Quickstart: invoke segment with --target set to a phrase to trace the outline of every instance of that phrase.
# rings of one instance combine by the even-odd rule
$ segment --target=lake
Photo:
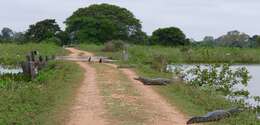
[[[0,75],[7,74],[15,74],[22,73],[23,72],[21,68],[7,68],[9,67],[0,66]]]
[[[231,66],[231,68],[235,68],[234,69],[242,67],[246,67],[249,72],[249,73],[252,78],[251,78],[247,87],[247,89],[250,93],[250,96],[260,96],[260,65],[233,65],[235,66]],[[190,69],[194,66],[196,65],[180,65],[182,66],[176,65],[178,66],[174,65],[170,65],[171,69],[169,70],[172,70],[177,67],[177,66],[182,68],[184,71],[184,72]],[[248,102],[252,105],[256,105],[255,101],[252,99],[248,99],[247,102]]]

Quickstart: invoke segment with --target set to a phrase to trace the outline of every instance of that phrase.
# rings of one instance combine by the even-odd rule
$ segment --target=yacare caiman
[[[188,119],[187,124],[201,123],[205,122],[209,122],[218,121],[222,119],[226,118],[238,113],[242,112],[243,110],[239,108],[230,108],[232,109],[224,110],[218,110],[211,112],[210,111],[207,115],[203,116],[199,116],[193,117],[189,120]]]
[[[171,83],[173,81],[171,79],[161,78],[156,78],[152,79],[152,78],[139,77],[134,79],[137,80],[141,82],[145,85],[166,85]]]

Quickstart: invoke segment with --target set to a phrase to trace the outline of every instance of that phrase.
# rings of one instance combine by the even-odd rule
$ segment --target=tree
[[[34,40],[38,42],[40,42],[41,41],[55,36],[56,33],[60,31],[60,27],[59,26],[54,19],[47,19],[42,21],[35,23],[37,24],[30,25],[28,30],[27,31],[25,35],[29,40]]]
[[[14,32],[13,35],[13,41],[19,43],[27,42],[26,41],[25,34],[22,32]]]
[[[59,43],[57,44],[62,45],[69,45],[70,41],[70,37],[68,33],[64,31],[62,31],[58,33],[57,32],[56,36],[58,39]]]
[[[205,42],[214,42],[214,37],[212,36],[205,36],[203,40]]]
[[[3,28],[1,32],[2,34],[2,39],[5,40],[10,40],[14,33],[13,32],[10,28],[4,27],[6,28]]]
[[[104,4],[95,4],[85,8],[81,8],[74,12],[73,15],[68,18],[65,22],[67,26],[66,31],[69,33],[74,33],[77,40],[83,42],[81,41],[98,42],[103,43],[113,39],[132,40],[141,40],[146,37],[140,37],[140,35],[144,35],[142,31],[141,30],[142,27],[140,21],[137,19],[135,17],[129,10],[114,5]]]
[[[242,33],[236,30],[232,31],[231,31],[227,33],[228,34],[222,36],[217,39],[216,40],[217,43],[224,46],[237,47],[247,47],[250,40],[250,36],[244,33]]]
[[[174,27],[171,27],[167,28],[160,28],[153,32],[150,42],[151,40],[152,44],[167,45],[171,46],[186,45],[190,43],[188,39],[186,39],[186,37],[184,33],[178,28]]]
[[[256,39],[256,46],[259,47],[260,47],[260,37],[259,35]]]

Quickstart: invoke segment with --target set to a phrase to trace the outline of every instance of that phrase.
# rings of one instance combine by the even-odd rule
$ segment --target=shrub
[[[110,52],[114,52],[126,49],[127,46],[125,42],[121,40],[113,40],[111,41],[110,41],[106,43],[105,44],[105,48],[104,46],[103,51]]]
[[[157,54],[153,56],[152,61],[152,68],[158,71],[162,72],[166,71],[166,67],[168,63],[168,60],[166,56],[161,54],[157,55]]]
[[[222,92],[224,95],[235,96],[248,96],[249,94],[247,90],[239,89],[235,89],[236,86],[240,86],[244,88],[248,85],[248,81],[249,81],[251,77],[249,75],[248,71],[245,67],[233,69],[227,64],[223,64],[225,65],[206,65],[206,67],[205,68],[199,65],[198,65],[191,69],[187,71],[186,76],[191,77],[189,78],[188,79],[188,83],[195,86],[198,86],[207,90],[214,90]]]

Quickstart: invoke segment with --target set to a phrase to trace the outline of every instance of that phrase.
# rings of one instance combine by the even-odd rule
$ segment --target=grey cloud
[[[251,34],[249,35],[260,34],[260,27],[258,24],[260,21],[260,0],[123,0],[114,1],[110,0],[7,0],[9,1],[2,0],[0,3],[0,28],[6,26],[18,31],[23,31],[27,29],[29,25],[46,18],[55,18],[62,27],[64,27],[63,21],[69,16],[78,8],[87,6],[96,3],[109,3],[119,5],[127,8],[133,12],[143,23],[143,28],[149,35],[156,29],[160,27],[176,26],[181,28],[190,38],[201,39],[206,35],[219,36],[230,30],[236,29]]]

